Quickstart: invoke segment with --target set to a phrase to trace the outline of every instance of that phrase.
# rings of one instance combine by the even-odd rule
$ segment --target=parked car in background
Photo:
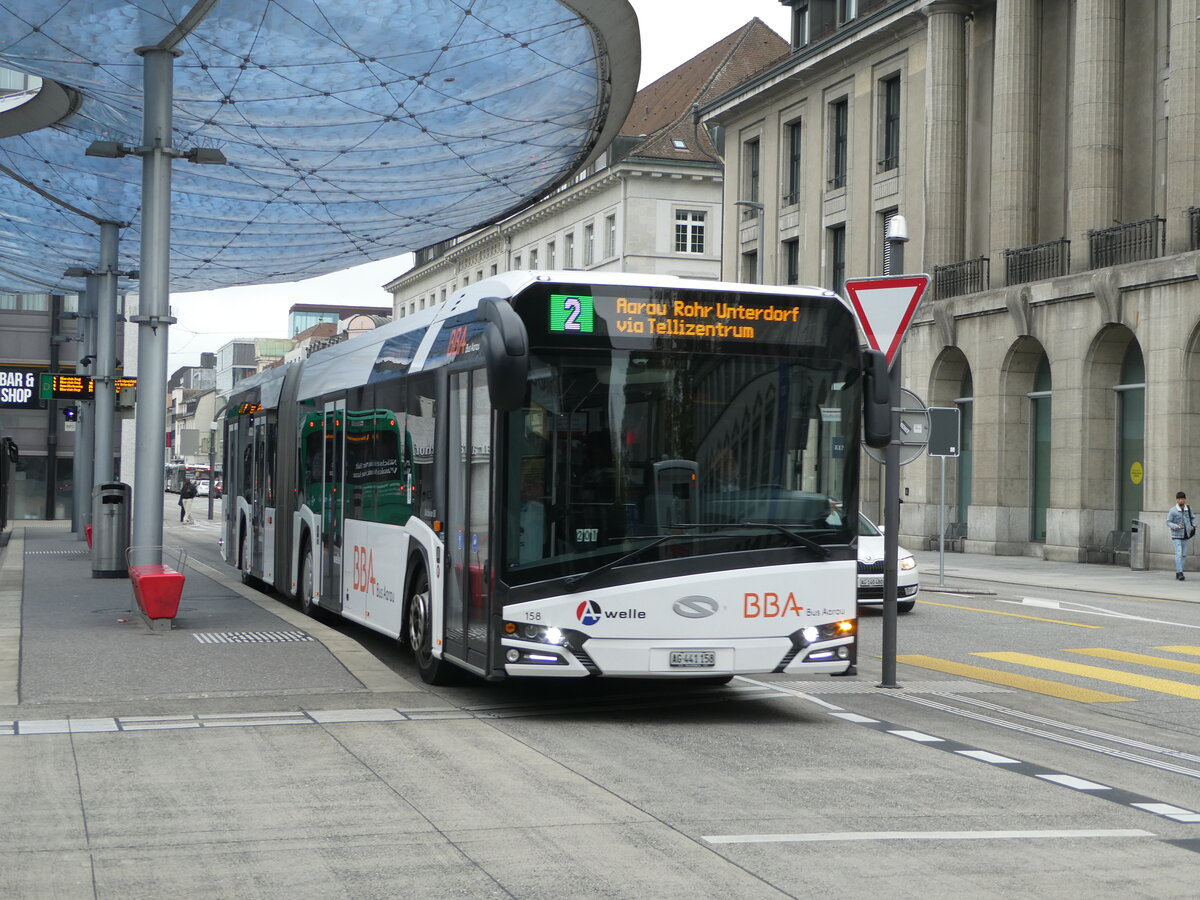
[[[210,487],[210,480],[199,480],[196,482],[197,490],[197,496],[202,496],[206,497],[209,495]]]
[[[870,520],[860,513],[859,520],[858,557],[858,605],[881,607],[883,602],[885,558],[883,532]],[[902,547],[898,547],[897,588],[897,612],[908,613],[914,609],[919,588],[919,571],[915,557]]]

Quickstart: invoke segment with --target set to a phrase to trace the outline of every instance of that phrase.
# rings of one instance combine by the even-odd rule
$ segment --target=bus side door
[[[485,369],[449,375],[448,410],[446,543],[448,560],[444,601],[445,651],[479,669],[486,669],[490,610],[489,572],[489,518],[491,487],[491,429],[492,409],[488,393]]]
[[[341,580],[342,570],[343,530],[345,399],[324,404],[324,418],[322,510],[321,540],[322,544],[322,579],[321,602],[323,606],[340,611],[342,604]]]

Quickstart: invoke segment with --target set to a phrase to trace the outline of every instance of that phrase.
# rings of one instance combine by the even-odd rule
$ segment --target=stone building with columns
[[[957,406],[963,414],[962,457],[947,464],[946,518],[966,534],[961,546],[968,551],[1080,561],[1122,561],[1135,520],[1153,569],[1172,566],[1165,514],[1178,489],[1200,494],[1200,0],[962,0],[780,0],[794,12],[790,56],[698,111],[705,125],[724,142],[726,209],[738,200],[762,203],[761,214],[725,217],[724,268],[752,281],[761,252],[765,281],[818,284],[841,291],[845,278],[882,273],[886,220],[897,212],[907,219],[910,241],[891,271],[928,272],[935,280],[906,337],[902,357],[903,384],[933,406]],[[922,457],[902,470],[902,542],[921,547],[938,529],[940,462]],[[867,508],[878,502],[878,472],[868,464]]]

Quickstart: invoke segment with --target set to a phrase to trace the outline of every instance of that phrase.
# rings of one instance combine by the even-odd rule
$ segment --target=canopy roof
[[[171,290],[185,291],[306,278],[437,243],[504,216],[551,190],[607,145],[630,109],[639,71],[638,26],[627,0],[229,0],[218,2],[180,42],[174,69],[174,148],[211,147],[222,150],[229,165],[173,165]],[[84,156],[92,141],[113,141],[130,148],[140,145],[143,66],[135,48],[160,45],[200,0],[6,0],[0,7],[0,65],[47,80],[30,102],[0,109],[0,290],[81,292],[84,280],[63,275],[69,267],[93,268],[99,256],[99,221],[129,223],[121,232],[120,270],[138,269],[141,172],[140,157],[98,158]]]

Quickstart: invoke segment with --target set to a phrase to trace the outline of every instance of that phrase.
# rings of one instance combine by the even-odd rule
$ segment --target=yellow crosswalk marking
[[[1017,652],[982,652],[971,654],[980,657],[1119,684],[1191,699],[1200,699],[1200,685],[1192,685],[1149,676],[1140,675],[1094,666],[1055,660]]]
[[[1200,674],[1200,664],[1117,650],[1102,648],[1069,649],[1068,652],[1151,667],[1171,670],[1193,674]]]
[[[982,608],[943,603],[923,599],[919,602],[925,605],[956,609],[1002,616],[1012,617],[1063,625],[1093,629],[1103,628],[1104,626],[1092,624],[1086,624],[1055,619]]]
[[[1171,646],[1164,646],[1156,647],[1155,649],[1184,654],[1200,656],[1200,647],[1184,645],[1175,645]]]
[[[1134,699],[1063,683],[950,661],[923,655],[897,655],[898,662],[923,668],[996,684],[1084,703],[1126,702]]]

